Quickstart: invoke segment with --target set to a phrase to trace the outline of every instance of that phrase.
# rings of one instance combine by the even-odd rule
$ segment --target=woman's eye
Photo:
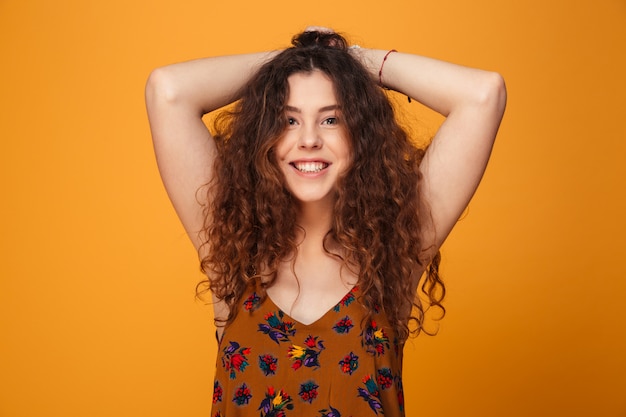
[[[330,125],[335,125],[339,122],[338,121],[336,117],[332,117],[325,119],[323,122],[323,124]]]
[[[297,122],[294,118],[288,117],[290,118],[287,118],[288,125],[292,126],[297,124]]]

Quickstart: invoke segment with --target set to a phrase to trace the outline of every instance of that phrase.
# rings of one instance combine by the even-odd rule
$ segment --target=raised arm
[[[420,168],[423,175],[421,190],[422,197],[431,211],[432,223],[423,232],[425,241],[434,243],[433,249],[439,248],[470,201],[484,173],[505,108],[506,90],[502,77],[496,73],[461,66],[416,55],[378,50],[359,49],[357,53],[375,78],[387,87],[407,95],[446,117],[428,149]]]
[[[250,54],[208,58],[171,65],[154,70],[149,77],[146,88],[146,104],[157,161],[163,182],[176,211],[193,243],[197,249],[200,244],[198,233],[203,225],[202,207],[197,198],[198,189],[208,183],[211,177],[212,167],[216,152],[214,141],[202,120],[202,115],[219,108],[237,99],[237,93],[263,63],[275,53]]]

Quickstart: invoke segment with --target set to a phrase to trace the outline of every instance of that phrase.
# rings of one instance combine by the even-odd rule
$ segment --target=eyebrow
[[[320,113],[328,111],[333,110],[339,109],[339,105],[335,104],[333,105],[325,106],[319,109],[318,112]],[[288,111],[299,113],[303,113],[301,109],[297,107],[287,105],[285,108]]]

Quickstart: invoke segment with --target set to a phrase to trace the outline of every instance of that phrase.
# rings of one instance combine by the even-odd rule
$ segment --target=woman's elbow
[[[503,115],[506,106],[507,96],[506,85],[503,76],[496,72],[486,72],[481,87],[481,98],[480,100],[482,104],[492,109],[498,114]]]
[[[174,80],[167,67],[160,67],[152,70],[147,80],[145,90],[146,101],[148,105],[158,102],[175,103],[179,95]]]

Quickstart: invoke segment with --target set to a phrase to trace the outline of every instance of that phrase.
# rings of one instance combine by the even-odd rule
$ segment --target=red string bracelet
[[[383,83],[382,79],[382,75],[383,69],[385,62],[390,54],[394,52],[398,52],[398,51],[394,49],[390,49],[385,55],[381,64],[381,66],[379,72],[379,85],[383,88],[388,89]],[[411,103],[411,97],[407,95],[408,102]]]
[[[382,78],[383,68],[386,61],[389,55],[394,52],[398,52],[396,51],[398,50],[392,49],[388,51],[384,57],[379,71],[379,85],[384,88],[385,87],[383,83]]]

